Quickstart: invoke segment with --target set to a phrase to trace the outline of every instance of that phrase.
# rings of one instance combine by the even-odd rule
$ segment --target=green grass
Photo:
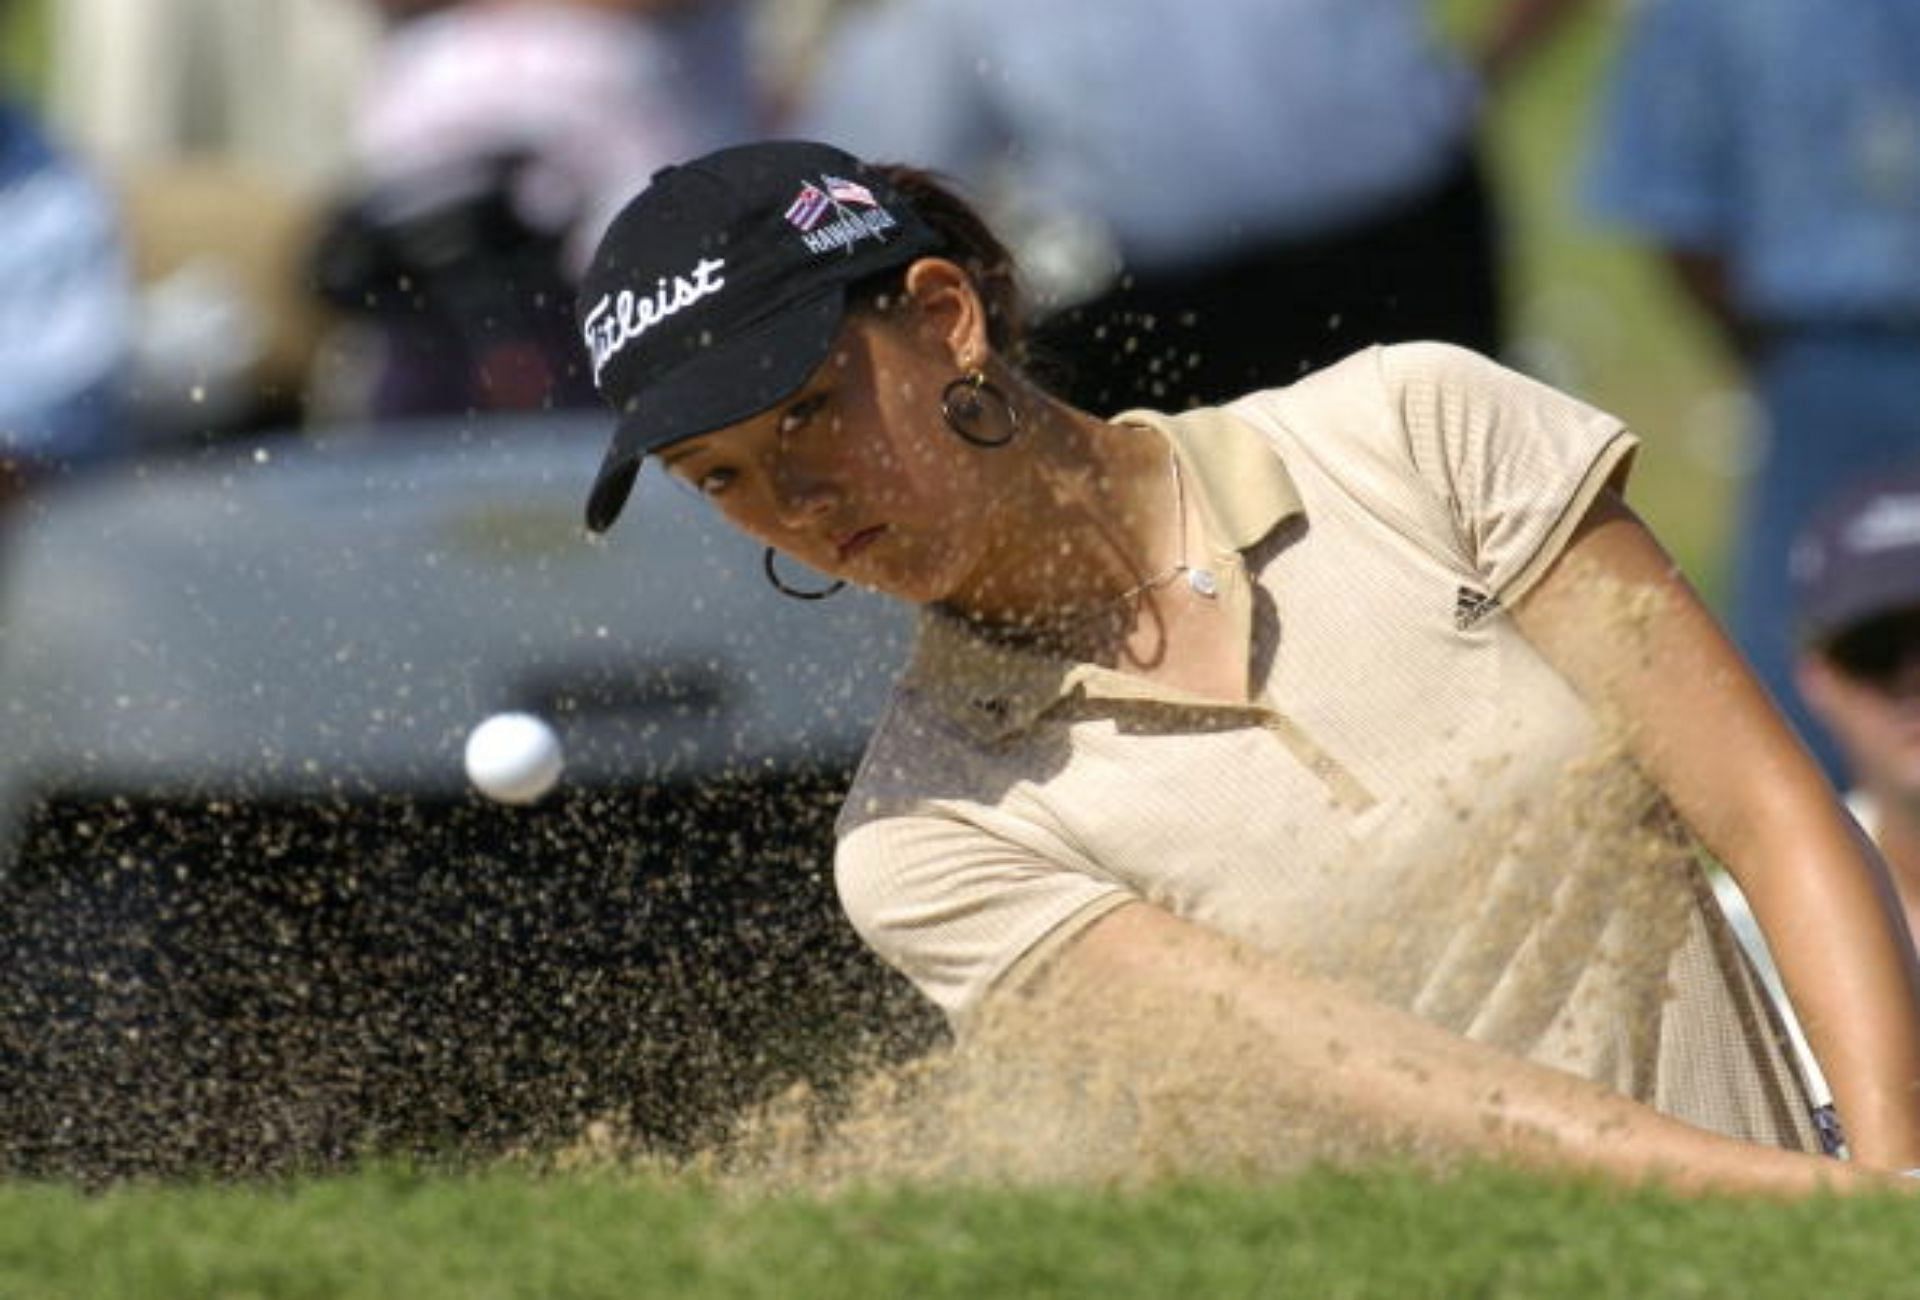
[[[127,1297],[142,1300],[294,1300],[657,1297],[1188,1297],[1742,1297],[1912,1297],[1920,1269],[1913,1203],[1880,1198],[1781,1205],[1731,1200],[1683,1201],[1481,1170],[1440,1182],[1409,1174],[1318,1171],[1266,1185],[1187,1184],[1132,1191],[984,1190],[926,1187],[813,1196],[726,1193],[707,1183],[607,1172],[545,1176],[508,1169],[443,1177],[390,1169],[278,1188],[124,1189],[98,1195],[32,1185],[0,1190],[0,1295],[12,1300]]]
[[[31,99],[44,92],[46,64],[45,56],[51,19],[43,0],[0,0],[0,83]]]

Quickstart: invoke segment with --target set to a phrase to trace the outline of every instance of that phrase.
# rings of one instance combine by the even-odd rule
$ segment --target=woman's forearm
[[[1781,815],[1741,836],[1752,843],[1730,850],[1727,857],[1742,864],[1736,876],[1760,925],[1810,1044],[1832,1089],[1854,1158],[1886,1168],[1920,1167],[1920,1022],[1914,1014],[1913,948],[1883,869],[1875,870],[1875,853],[1834,805],[1829,817]],[[1816,791],[1806,802],[1782,800],[1785,809],[1811,805],[1819,796]]]
[[[1254,1099],[1261,1112],[1233,1117],[1246,1124],[1282,1124],[1309,1112],[1317,1123],[1364,1136],[1378,1149],[1520,1162],[1538,1168],[1598,1175],[1626,1184],[1659,1183],[1680,1190],[1776,1195],[1895,1186],[1900,1181],[1833,1160],[1745,1143],[1687,1125],[1586,1080],[1496,1052],[1334,984],[1298,975],[1283,964],[1143,903],[1110,912],[1064,950],[1033,991],[1049,1027],[1070,1027],[1069,1054],[1126,1053],[1131,1043],[1140,1059],[1116,1060],[1111,1066],[1147,1090],[1160,1069],[1203,1084],[1185,1093],[1201,1107],[1227,1096]],[[1204,1082],[1228,1074],[1238,1081],[1229,1094]]]

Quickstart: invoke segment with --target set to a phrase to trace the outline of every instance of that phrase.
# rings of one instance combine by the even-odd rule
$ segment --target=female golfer
[[[821,595],[851,581],[920,606],[919,640],[843,809],[835,872],[859,933],[964,1028],[987,1010],[1041,997],[1097,1051],[1100,1025],[1163,1017],[1169,1043],[1216,1044],[1279,1116],[1306,1107],[1461,1150],[1698,1186],[1780,1191],[1865,1182],[1920,1165],[1920,1012],[1911,949],[1879,864],[1670,561],[1618,495],[1636,443],[1616,420],[1466,351],[1430,343],[1369,349],[1294,384],[1204,411],[1100,416],[1064,406],[1022,373],[1018,305],[1007,251],[963,202],[921,174],[801,141],[737,146],[662,172],[617,218],[597,250],[579,306],[597,383],[620,421],[586,510],[590,529],[611,525],[649,454],[767,549],[766,576],[787,594]],[[1775,1018],[1702,886],[1700,846],[1730,867],[1766,930],[1836,1095],[1854,1164],[1825,1160]]]

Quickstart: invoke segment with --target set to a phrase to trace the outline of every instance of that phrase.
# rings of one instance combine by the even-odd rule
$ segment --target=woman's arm
[[[1726,864],[1751,904],[1835,1097],[1855,1159],[1887,1168],[1920,1167],[1920,971],[1883,862],[1857,834],[1825,779],[1666,553],[1615,492],[1600,496],[1563,554],[1513,611],[1524,634],[1609,720],[1622,726],[1634,753],[1710,851]]]
[[[1142,902],[1124,905],[1088,926],[1023,990],[988,1002],[989,1012],[1044,1025],[1049,1048],[1074,1052],[1084,1044],[1104,1054],[1148,1106],[1231,1107],[1234,1125],[1279,1127],[1311,1119],[1386,1149],[1516,1161],[1533,1167],[1599,1175],[1627,1184],[1659,1183],[1680,1191],[1779,1195],[1910,1186],[1905,1180],[1820,1157],[1749,1144],[1689,1126],[1587,1080],[1495,1051],[1332,983],[1297,975],[1281,962]],[[1170,1116],[1175,1126],[1219,1124],[1221,1116]]]

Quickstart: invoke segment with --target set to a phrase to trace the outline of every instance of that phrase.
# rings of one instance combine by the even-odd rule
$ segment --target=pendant
[[[1217,596],[1219,589],[1218,579],[1210,569],[1202,568],[1188,568],[1186,574],[1187,582],[1192,591],[1201,596],[1210,599]]]

